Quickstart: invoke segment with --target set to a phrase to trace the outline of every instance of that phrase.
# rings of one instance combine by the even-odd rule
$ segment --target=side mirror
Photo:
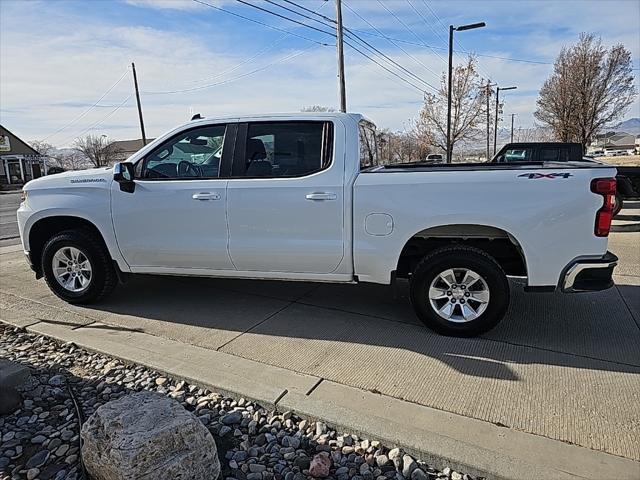
[[[120,190],[129,193],[133,193],[135,189],[134,174],[134,164],[127,162],[122,162],[114,164],[114,181],[118,182],[120,186]]]

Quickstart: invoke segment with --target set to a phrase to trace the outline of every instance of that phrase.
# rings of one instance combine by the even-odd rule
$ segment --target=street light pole
[[[451,155],[452,151],[451,142],[451,119],[452,97],[452,70],[453,48],[453,39],[454,25],[449,25],[449,39],[448,62],[448,84],[447,125],[447,138],[446,145],[447,149],[446,154],[446,162],[451,164]]]
[[[497,139],[498,121],[499,99],[499,93],[502,89],[502,91],[513,90],[517,88],[516,86],[507,87],[503,88],[497,87],[496,92],[495,116],[494,123],[494,143],[493,152],[495,156],[497,145]]]
[[[344,113],[346,112],[346,92],[344,70],[343,32],[342,15],[341,0],[336,0],[336,39],[338,63],[338,71],[340,95],[340,111]]]
[[[447,153],[446,162],[451,164],[452,158],[451,129],[452,90],[453,48],[453,35],[454,31],[460,31],[469,30],[486,26],[487,25],[483,22],[473,24],[469,24],[456,27],[452,25],[449,26],[449,39],[448,62],[448,82],[447,115],[447,137],[446,141]]]

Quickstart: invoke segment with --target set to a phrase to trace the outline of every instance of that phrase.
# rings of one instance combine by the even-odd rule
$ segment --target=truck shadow
[[[109,312],[108,323],[142,330],[147,333],[226,352],[306,373],[322,376],[328,363],[363,358],[402,370],[405,361],[423,362],[427,369],[429,359],[439,360],[463,375],[513,381],[521,380],[517,365],[542,364],[573,368],[640,374],[640,328],[618,289],[577,295],[549,294],[524,294],[518,281],[512,281],[512,302],[507,316],[499,326],[481,337],[466,339],[440,336],[425,328],[416,318],[408,301],[406,284],[401,286],[395,299],[390,287],[374,285],[343,285],[141,276],[117,289],[110,298],[89,308]],[[626,299],[640,298],[640,286],[624,286]],[[292,352],[303,352],[292,365]]]

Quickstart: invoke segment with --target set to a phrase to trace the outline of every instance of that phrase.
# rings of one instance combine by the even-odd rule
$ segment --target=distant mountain
[[[640,135],[640,118],[632,118],[619,123],[610,130],[617,132],[624,132],[636,135]]]

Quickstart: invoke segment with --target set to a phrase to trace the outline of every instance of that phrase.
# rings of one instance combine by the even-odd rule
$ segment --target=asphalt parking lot
[[[17,192],[7,193],[0,193],[0,247],[10,245],[17,244],[19,235],[15,212],[19,205],[21,196],[21,194],[18,190]]]
[[[36,282],[17,248],[3,248],[0,257],[0,303],[4,317],[27,314],[38,322],[73,324],[80,329],[98,323],[203,347],[418,404],[640,461],[640,381],[640,233],[612,233],[609,248],[622,259],[616,271],[616,287],[604,292],[574,295],[554,294],[524,294],[518,281],[514,281],[511,307],[505,320],[494,330],[480,338],[460,339],[438,336],[420,325],[413,314],[403,287],[395,300],[389,287],[372,285],[345,286],[301,283],[140,276],[117,289],[105,302],[87,307],[69,306],[51,295],[42,280]]]

